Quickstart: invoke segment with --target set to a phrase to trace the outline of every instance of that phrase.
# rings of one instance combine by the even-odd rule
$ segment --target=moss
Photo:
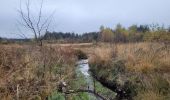
[[[64,95],[61,93],[55,92],[50,96],[49,95],[48,100],[65,100]]]

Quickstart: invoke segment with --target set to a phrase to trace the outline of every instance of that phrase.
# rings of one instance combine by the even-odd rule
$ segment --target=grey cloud
[[[169,25],[170,21],[170,12],[169,14],[170,6],[170,1],[168,0],[44,0],[44,5],[43,12],[44,16],[48,16],[50,14],[56,9],[56,12],[53,19],[54,19],[50,29],[52,31],[75,32],[80,33],[92,31],[96,31],[99,29],[100,25],[104,25],[110,27],[114,27],[116,23],[120,23],[127,27],[128,26],[132,24],[146,24],[157,23],[162,24]],[[12,36],[13,38],[13,35],[5,34],[6,33],[16,33],[18,32],[15,26],[16,22],[18,18],[16,10],[19,6],[19,1],[21,0],[4,0],[0,2],[0,36]],[[41,0],[31,0],[32,7],[33,13],[32,11],[33,16],[37,14],[37,10],[39,6],[38,4]],[[25,30],[22,30],[29,34],[27,35],[31,36],[30,32]],[[26,0],[22,0],[23,3]]]

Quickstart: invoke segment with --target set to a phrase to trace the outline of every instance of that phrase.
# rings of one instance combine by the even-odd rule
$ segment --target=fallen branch
[[[95,96],[101,98],[103,100],[109,100],[109,99],[96,92],[92,90],[89,90],[79,89],[77,90],[70,90],[63,93],[67,94],[71,94],[83,92],[94,94]]]

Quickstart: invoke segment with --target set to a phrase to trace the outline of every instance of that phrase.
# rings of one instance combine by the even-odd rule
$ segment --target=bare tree
[[[47,31],[52,20],[52,16],[53,16],[55,12],[54,12],[46,18],[44,18],[46,19],[42,18],[42,11],[44,0],[41,0],[40,6],[39,10],[37,14],[38,15],[35,19],[35,17],[31,15],[30,4],[30,0],[27,0],[27,2],[25,4],[26,9],[23,10],[21,0],[20,1],[20,7],[18,11],[18,12],[20,16],[20,20],[17,22],[20,24],[31,31],[34,35],[35,40],[38,44],[39,42],[42,47],[42,39],[41,37],[44,32],[48,32]]]

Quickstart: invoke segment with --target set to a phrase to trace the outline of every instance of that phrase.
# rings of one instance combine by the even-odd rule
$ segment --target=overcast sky
[[[147,24],[158,23],[162,25],[163,24],[166,26],[170,25],[170,0],[44,0],[43,15],[43,16],[47,16],[53,12],[54,10],[56,11],[51,25],[50,27],[50,31],[55,31],[72,32],[81,33],[85,32],[98,31],[100,26],[102,25],[113,28],[117,23],[121,23],[122,25],[127,27],[133,24]],[[16,34],[19,34],[19,29],[24,33],[26,33],[26,36],[29,37],[33,36],[31,32],[23,28],[22,26],[18,25],[16,20],[19,19],[17,12],[18,7],[19,9],[20,0],[2,0],[0,2],[0,36],[3,37],[10,37],[8,38],[20,37],[20,36]],[[32,16],[37,15],[35,14],[39,12],[37,10],[39,7],[39,0],[31,0],[31,2]],[[21,0],[23,2],[26,0]]]

